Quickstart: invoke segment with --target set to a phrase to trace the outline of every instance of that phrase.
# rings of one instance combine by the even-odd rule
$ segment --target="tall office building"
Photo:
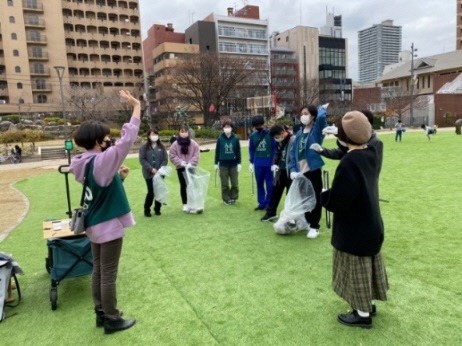
[[[402,26],[394,26],[392,20],[387,20],[379,24],[375,24],[371,27],[358,32],[359,78],[359,83],[367,83],[372,82],[382,75],[385,66],[399,62],[399,54],[401,50],[402,38]]]
[[[143,88],[143,70],[138,0],[0,0],[0,114],[18,112],[18,109],[31,113],[62,112],[60,85],[66,91],[71,86],[92,89],[97,89],[99,93],[109,94],[121,88],[132,90]],[[72,111],[66,101],[65,112]],[[62,73],[61,84],[58,71]]]
[[[462,0],[457,0],[457,18],[456,23],[457,21],[456,34],[456,48],[457,50],[461,50],[462,48]]]

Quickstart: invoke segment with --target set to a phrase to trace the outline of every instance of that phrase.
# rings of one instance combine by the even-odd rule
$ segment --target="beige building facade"
[[[69,93],[72,87],[95,89],[100,93],[113,93],[116,89],[143,90],[143,71],[139,7],[138,0],[1,0],[0,5],[0,114],[25,113],[49,113],[62,111],[61,84],[65,100],[70,97]],[[70,106],[66,100],[64,106],[66,112],[71,112]],[[63,74],[60,81],[58,71]]]

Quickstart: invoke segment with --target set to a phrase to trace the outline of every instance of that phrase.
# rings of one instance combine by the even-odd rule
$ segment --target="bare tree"
[[[383,87],[381,91],[382,100],[386,105],[386,115],[391,116],[398,116],[399,119],[401,119],[404,111],[409,107],[410,101],[410,95],[409,91],[405,90],[404,88],[397,86],[391,87]]]
[[[239,57],[223,54],[219,55],[214,52],[202,52],[198,54],[186,56],[171,69],[172,86],[176,93],[177,98],[180,104],[185,105],[189,105],[203,113],[205,124],[210,124],[215,116],[220,114],[220,109],[228,97],[236,88],[245,85],[245,81],[251,79],[257,69],[252,65],[252,61]],[[213,103],[214,111],[210,108]]]

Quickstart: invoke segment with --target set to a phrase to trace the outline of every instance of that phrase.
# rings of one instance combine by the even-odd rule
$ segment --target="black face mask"
[[[103,152],[110,147],[112,143],[111,140],[105,140],[100,144],[102,145],[103,143],[107,144],[103,147],[101,146],[101,151]]]

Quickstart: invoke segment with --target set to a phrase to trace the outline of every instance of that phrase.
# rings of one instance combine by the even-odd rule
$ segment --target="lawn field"
[[[462,136],[456,136],[453,131],[441,131],[429,141],[422,132],[405,132],[402,143],[395,143],[393,134],[379,135],[384,144],[384,158],[380,182],[381,208],[385,226],[385,241],[382,250],[389,278],[390,288],[387,302],[378,302],[372,330],[345,327],[336,321],[337,314],[348,310],[348,305],[331,290],[332,249],[330,242],[331,232],[325,227],[324,212],[320,237],[308,240],[303,232],[288,236],[276,236],[271,224],[258,221],[264,213],[252,211],[256,205],[247,164],[247,148],[243,148],[243,168],[240,174],[240,197],[237,206],[226,206],[221,203],[220,188],[214,186],[213,151],[201,153],[200,166],[212,172],[205,211],[201,216],[182,213],[176,171],[167,179],[171,200],[162,209],[162,215],[149,218],[142,216],[146,188],[137,158],[127,159],[125,163],[132,170],[124,185],[138,225],[127,230],[118,276],[118,300],[125,317],[137,318],[137,323],[133,329],[107,336],[95,326],[89,276],[63,280],[58,287],[58,309],[51,312],[49,297],[50,277],[45,269],[47,246],[42,234],[42,220],[49,218],[64,218],[67,206],[63,176],[56,171],[21,181],[14,185],[30,200],[30,209],[25,219],[0,245],[0,250],[12,254],[26,273],[19,278],[24,299],[17,308],[6,308],[8,318],[0,324],[0,345],[6,345],[338,345],[462,345],[462,183]],[[74,207],[79,203],[81,187],[71,178],[71,193]],[[325,160],[332,180],[338,162]],[[324,143],[328,148],[336,145],[331,137]]]

